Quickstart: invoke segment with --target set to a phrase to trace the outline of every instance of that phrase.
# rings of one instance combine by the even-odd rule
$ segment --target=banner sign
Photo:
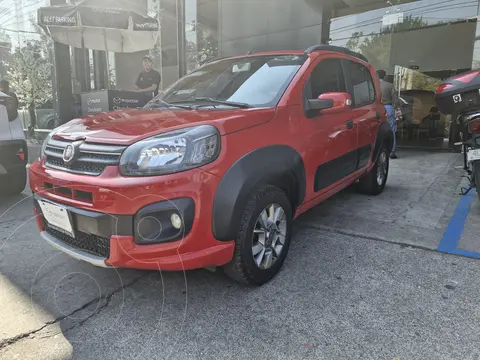
[[[106,28],[119,29],[125,30],[129,28],[128,27],[130,12],[121,10],[109,9],[105,9],[94,7],[83,7],[79,6],[78,11],[80,15],[82,26]]]
[[[109,110],[108,94],[107,91],[95,91],[93,92],[81,94],[82,116],[104,112],[108,112]]]
[[[147,93],[142,93],[127,91],[113,90],[109,90],[108,93],[109,108],[113,111],[128,108],[137,108],[145,106],[153,97],[153,94]]]
[[[81,26],[111,29],[127,30],[129,25],[129,20],[132,19],[134,31],[158,31],[159,27],[157,19],[146,16],[133,12],[124,10],[103,8],[99,7],[75,6],[59,6],[43,7],[38,10],[38,21],[40,25],[47,26],[63,26],[72,27]]]
[[[70,7],[64,6],[60,8],[53,7],[47,8],[40,8],[38,11],[38,20],[41,25],[48,26],[62,26],[73,27],[78,26],[78,17],[76,7]]]
[[[130,108],[140,108],[146,105],[153,97],[153,93],[139,93],[130,91],[112,90],[104,90],[100,91],[95,91],[81,94],[81,98],[82,116],[90,115],[104,112],[115,111]]]
[[[154,18],[143,16],[139,14],[133,13],[131,15],[133,22],[133,30],[136,31],[158,31],[159,29],[158,23],[156,19]]]

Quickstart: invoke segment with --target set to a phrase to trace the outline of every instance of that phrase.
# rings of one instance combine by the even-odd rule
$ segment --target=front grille
[[[52,138],[48,143],[45,149],[46,161],[46,166],[52,168],[69,172],[96,176],[101,175],[107,166],[118,166],[121,156],[126,147],[113,145],[104,145],[85,143],[80,144],[66,141],[53,140]],[[76,145],[78,154],[72,164],[66,165],[63,159],[63,153],[68,144]]]
[[[60,231],[53,226],[45,222],[45,231],[62,242],[74,248],[88,253],[94,255],[109,259],[110,254],[110,239],[77,231],[74,238]]]
[[[90,175],[100,175],[104,171],[107,166],[106,164],[94,164],[86,162],[77,162],[72,165],[68,167],[64,164],[63,160],[49,155],[47,155],[46,161],[46,165],[49,167],[64,170],[68,172],[85,174]]]

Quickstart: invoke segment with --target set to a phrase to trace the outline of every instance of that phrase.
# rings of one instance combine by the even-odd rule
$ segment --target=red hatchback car
[[[380,97],[379,85],[373,68],[363,56],[342,48],[322,45],[304,51],[268,52],[211,61],[179,80],[141,109],[129,109],[75,119],[53,131],[43,145],[41,159],[30,167],[30,180],[38,226],[44,239],[53,246],[76,258],[103,267],[125,267],[146,269],[179,270],[222,266],[228,275],[242,283],[260,285],[270,280],[281,269],[290,245],[293,219],[322,201],[358,181],[359,190],[378,195],[385,187],[393,138]]]

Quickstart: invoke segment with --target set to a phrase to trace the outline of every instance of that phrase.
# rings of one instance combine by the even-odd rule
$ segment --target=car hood
[[[88,142],[129,145],[143,139],[159,134],[181,128],[207,124],[215,126],[222,135],[242,130],[246,128],[256,126],[269,121],[275,115],[275,109],[244,109],[222,110],[164,110],[158,111],[129,109],[127,110],[98,114],[74,119],[54,130],[54,138],[68,140],[84,140]]]

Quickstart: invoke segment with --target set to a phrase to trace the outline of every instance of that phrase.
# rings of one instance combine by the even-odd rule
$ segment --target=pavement
[[[100,269],[73,259],[51,248],[38,237],[28,191],[20,197],[0,200],[0,359],[200,359],[223,358],[238,359],[255,358],[284,359],[480,359],[480,308],[476,300],[480,287],[477,233],[480,216],[480,205],[476,193],[466,197],[458,196],[462,172],[454,167],[462,163],[459,154],[404,151],[399,159],[393,162],[387,187],[382,195],[375,197],[360,195],[348,189],[311,210],[297,220],[289,254],[280,274],[261,288],[242,287],[226,278],[220,271],[154,272],[119,269]]]

